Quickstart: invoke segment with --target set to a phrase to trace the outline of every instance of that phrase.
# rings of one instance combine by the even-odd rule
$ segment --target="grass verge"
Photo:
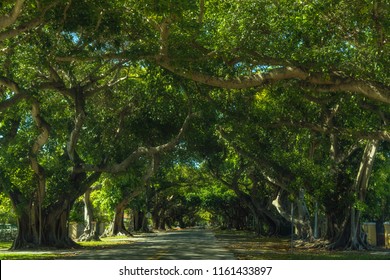
[[[12,246],[12,242],[0,242],[0,260],[44,260],[65,259],[72,256],[75,250],[48,249],[47,251],[43,250],[35,250],[11,251],[7,251]],[[109,237],[105,238],[102,238],[101,241],[77,242],[82,247],[76,250],[101,250],[118,247],[131,243],[131,239],[127,239],[123,237]]]
[[[246,260],[390,260],[390,250],[381,249],[369,251],[332,251],[322,248],[311,248],[303,246],[295,246],[291,247],[291,242],[288,238],[262,237],[256,236],[254,233],[242,231],[215,231],[216,237],[223,245],[223,246],[232,251],[237,259]]]

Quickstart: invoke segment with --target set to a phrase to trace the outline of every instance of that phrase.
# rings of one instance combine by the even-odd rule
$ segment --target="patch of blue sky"
[[[65,31],[61,32],[61,33],[64,37],[68,37],[76,44],[80,43],[80,36],[75,32],[63,32]]]
[[[262,72],[260,73],[266,72],[273,69],[277,68],[281,68],[284,66],[272,65],[263,64],[255,65],[245,65],[245,63],[239,62],[234,65],[235,70],[236,69],[244,68],[246,69],[250,69],[251,73],[257,73]]]
[[[4,95],[4,100],[8,100],[12,98],[15,94],[16,93],[12,91],[10,92],[9,92],[4,93],[3,97]]]
[[[261,72],[262,73],[272,70],[272,69],[283,68],[283,66],[273,65],[257,65],[253,67],[251,72],[253,73],[257,73]]]
[[[73,42],[77,44],[80,42],[80,38],[78,34],[74,32],[70,32],[69,34],[71,37]]]

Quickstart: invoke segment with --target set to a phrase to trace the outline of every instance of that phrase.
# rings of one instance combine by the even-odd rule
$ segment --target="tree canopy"
[[[133,202],[141,211],[151,211],[153,221],[159,228],[178,222],[182,225],[199,222],[198,218],[216,216],[223,225],[244,227],[237,217],[251,218],[258,234],[277,234],[287,228],[291,217],[289,209],[294,208],[300,238],[312,238],[318,227],[311,222],[314,212],[322,213],[328,226],[322,229],[332,248],[347,247],[355,249],[367,247],[360,231],[360,218],[388,219],[388,189],[390,97],[389,55],[390,5],[387,1],[358,0],[351,6],[349,1],[215,0],[182,1],[172,0],[152,1],[48,0],[8,0],[0,2],[0,190],[12,201],[20,232],[12,247],[39,246],[74,246],[67,233],[70,212],[75,202],[98,185],[104,185],[100,194],[114,192],[117,213],[123,222],[123,210]],[[382,201],[375,205],[375,198]]]

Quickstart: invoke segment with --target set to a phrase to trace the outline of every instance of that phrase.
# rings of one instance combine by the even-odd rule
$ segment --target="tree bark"
[[[367,81],[355,80],[351,78],[344,78],[332,73],[326,75],[319,73],[310,73],[298,67],[288,66],[282,67],[278,67],[265,73],[256,73],[249,76],[243,76],[235,78],[227,79],[220,77],[178,68],[167,58],[162,55],[155,60],[162,67],[178,75],[191,80],[208,85],[221,88],[232,89],[245,89],[264,86],[264,85],[283,81],[297,80],[302,82],[302,86],[320,92],[351,92],[360,94],[369,98],[386,104],[390,104],[390,95],[387,85]]]
[[[0,29],[4,29],[15,23],[15,22],[19,16],[21,14],[23,5],[25,0],[16,0],[13,8],[11,13],[8,15],[4,15],[0,16]]]
[[[37,231],[36,223],[35,221],[36,209],[33,208],[31,204],[20,207],[20,213],[17,217],[18,234],[13,243],[11,249],[15,249],[35,247],[39,242]]]
[[[14,241],[11,249],[17,250],[18,249],[30,248],[47,247],[65,248],[78,247],[78,246],[69,236],[68,226],[67,222],[69,217],[71,203],[66,200],[61,204],[58,204],[42,209],[42,219],[37,219],[36,216],[38,214],[37,207],[35,207],[33,203],[21,207],[19,203],[19,214],[17,218],[18,226],[18,235]],[[38,235],[39,228],[42,228],[40,239]],[[42,221],[42,225],[39,225],[39,221]]]
[[[124,222],[124,212],[131,198],[127,197],[126,197],[116,205],[113,219],[109,228],[105,230],[105,231],[101,236],[101,237],[114,236],[121,235],[128,236],[132,236],[132,235],[126,228]]]
[[[22,193],[19,189],[15,188],[7,192],[11,200],[16,213],[19,227],[19,231],[14,243],[12,249],[47,247],[67,248],[77,247],[77,244],[69,237],[68,226],[68,220],[71,208],[76,199],[87,190],[89,186],[99,178],[100,174],[95,173],[85,178],[79,174],[73,178],[70,184],[74,188],[66,194],[60,195],[51,203],[42,205],[38,213],[38,202],[36,196],[30,196],[26,193]]]
[[[148,227],[146,215],[144,211],[136,209],[133,209],[133,225],[134,231],[139,232],[150,232],[149,228]]]
[[[123,198],[122,201],[117,204],[115,211],[111,230],[106,234],[111,235],[116,235],[121,234],[131,236],[131,233],[125,228],[124,221],[124,212],[129,202],[143,192],[145,185],[153,175],[157,169],[159,165],[160,161],[158,154],[152,154],[150,163],[141,181],[140,186],[131,193]],[[141,230],[145,231],[145,232],[149,231],[147,225],[145,216],[144,215],[141,224]],[[135,229],[139,227],[134,226]]]
[[[15,5],[10,15],[4,15],[0,16],[0,42],[17,36],[27,31],[35,28],[44,22],[45,18],[45,14],[51,9],[55,7],[61,1],[59,0],[52,1],[40,10],[38,15],[34,18],[30,19],[29,21],[18,24],[15,24],[23,11],[24,0],[16,0]]]
[[[90,197],[92,191],[96,190],[97,189],[91,187],[85,192],[83,200],[84,201],[85,213],[85,221],[86,225],[83,233],[78,239],[78,241],[100,241],[97,230],[96,229],[93,225],[94,218],[93,209],[92,203]]]
[[[145,212],[141,210],[133,210],[134,212],[134,231],[139,232],[149,232],[146,221],[147,220],[146,217]]]
[[[129,202],[129,199],[124,199],[115,207],[115,211],[113,221],[112,235],[121,235],[132,236],[132,235],[126,228],[124,224],[124,212]]]
[[[133,227],[134,231],[139,231],[140,227],[139,219],[140,211],[137,209],[133,209]]]
[[[380,143],[378,140],[370,140],[366,144],[354,184],[353,185],[352,190],[355,200],[352,205],[349,205],[349,211],[344,211],[346,212],[344,220],[340,227],[340,231],[337,235],[334,242],[330,245],[330,249],[338,249],[338,248],[354,250],[368,249],[369,245],[365,239],[361,226],[360,220],[361,212],[358,206],[365,201],[369,180],[372,170],[376,153]]]
[[[286,210],[289,206],[285,205],[288,202],[287,197],[287,192],[280,190],[277,196],[272,203],[280,215],[288,222],[294,219],[294,225],[298,231],[298,238],[306,240],[312,240],[313,238],[312,228],[310,222],[309,216],[307,210],[303,202],[303,198],[297,199],[294,202],[295,205],[297,205],[298,211],[293,211],[296,213],[298,212],[298,216],[292,217],[288,210]]]

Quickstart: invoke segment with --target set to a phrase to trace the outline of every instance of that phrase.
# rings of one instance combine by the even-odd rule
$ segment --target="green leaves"
[[[15,214],[12,208],[11,200],[2,193],[0,193],[0,223],[3,224],[15,224]]]
[[[36,155],[46,177],[46,206],[59,201],[68,195],[73,199],[84,191],[86,181],[90,184],[100,167],[113,165],[122,161],[139,148],[160,145],[175,137],[188,111],[200,112],[170,160],[153,181],[153,189],[134,203],[146,208],[145,198],[152,194],[169,202],[169,209],[180,214],[176,219],[184,219],[185,211],[195,213],[202,204],[204,216],[210,218],[210,211],[226,218],[241,211],[233,206],[242,202],[236,193],[270,201],[277,187],[290,192],[295,199],[299,190],[304,189],[309,200],[317,200],[331,209],[345,196],[344,205],[354,201],[349,186],[354,180],[365,140],[375,137],[385,138],[389,128],[388,85],[389,46],[385,37],[389,33],[388,4],[381,1],[357,0],[352,6],[349,1],[227,0],[193,1],[163,0],[123,1],[84,0],[55,2],[51,1],[27,2],[14,23],[0,30],[0,101],[4,109],[0,114],[0,169],[5,179],[3,189],[20,191],[26,200],[36,198],[38,177],[31,170],[29,158],[32,146],[42,132],[31,116],[32,97],[40,103],[41,116],[51,127],[49,139]],[[133,190],[144,174],[149,158],[141,157],[135,160],[133,167],[119,177],[105,177],[101,180],[105,188],[94,196],[105,212]],[[383,153],[374,184],[380,191],[374,195],[387,201],[386,176],[388,153]],[[0,15],[12,12],[13,3],[2,1]],[[185,184],[201,185],[196,179],[206,186],[200,191],[184,188]],[[232,187],[232,182],[237,183],[235,192],[222,187],[222,183]],[[14,98],[20,90],[24,98]],[[228,207],[235,208],[230,213],[223,212]],[[353,94],[363,90],[364,97]],[[213,85],[203,86],[194,81]],[[156,203],[153,208],[164,207]],[[374,197],[368,202],[373,206]]]

